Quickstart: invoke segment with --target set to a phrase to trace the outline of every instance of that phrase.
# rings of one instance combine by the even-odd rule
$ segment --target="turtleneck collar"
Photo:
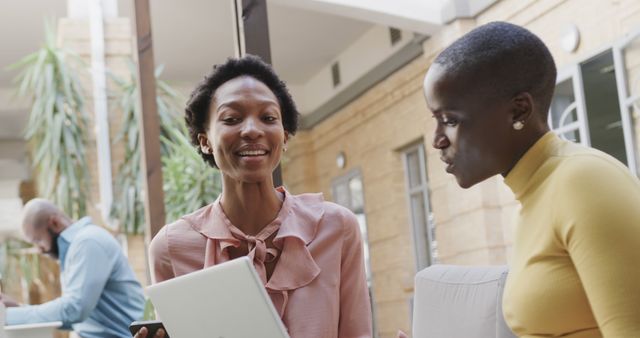
[[[554,132],[550,131],[545,134],[521,157],[513,168],[505,178],[504,182],[512,191],[518,201],[522,197],[529,187],[533,176],[546,160],[554,154],[561,140]]]

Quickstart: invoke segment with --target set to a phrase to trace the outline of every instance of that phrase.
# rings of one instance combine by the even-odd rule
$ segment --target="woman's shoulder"
[[[626,175],[630,172],[625,165],[613,156],[595,148],[588,147],[578,144],[567,142],[563,148],[559,151],[558,156],[560,160],[556,169],[557,173],[570,174],[580,173],[586,175],[593,175],[598,176],[602,174]]]
[[[302,210],[320,213],[325,217],[345,217],[349,218],[351,217],[355,218],[355,215],[347,208],[336,203],[325,200],[322,193],[305,193],[297,195],[290,195],[294,200],[292,207],[296,211],[300,211]]]
[[[201,242],[205,239],[197,229],[197,224],[202,224],[208,216],[212,205],[208,205],[163,226],[152,240],[151,245],[173,247],[177,246],[182,247],[188,247]]]
[[[346,207],[331,201],[324,200],[324,198],[319,202],[317,202],[318,207],[322,209],[322,216],[319,222],[318,231],[322,231],[339,232],[343,234],[347,234],[355,231],[359,232],[359,223],[356,215],[351,210]]]
[[[339,217],[345,219],[356,219],[355,214],[349,209],[341,205],[331,201],[323,201],[323,206],[325,210],[325,214],[330,216]]]
[[[289,196],[294,200],[291,204],[291,212],[300,218],[308,220],[313,223],[317,224],[318,228],[317,231],[332,231],[339,230],[344,232],[352,228],[357,228],[358,224],[356,216],[352,211],[345,207],[333,202],[325,200],[322,193],[305,193],[297,195],[293,195]]]
[[[215,211],[214,211],[213,203],[202,207],[190,213],[184,215],[179,218],[171,223],[165,225],[164,228],[167,228],[166,232],[173,233],[182,233],[199,232],[199,225],[207,222],[212,216]]]
[[[637,186],[638,182],[625,165],[612,156],[596,149],[575,146],[580,150],[562,156],[558,164],[555,168],[552,174],[554,178],[558,192],[567,191],[573,195],[577,190],[585,190],[591,192],[603,191],[611,190],[615,191],[622,186]]]

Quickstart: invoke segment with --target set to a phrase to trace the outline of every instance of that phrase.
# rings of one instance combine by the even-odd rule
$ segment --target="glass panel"
[[[571,77],[557,84],[555,89],[554,96],[551,103],[550,110],[550,121],[552,129],[557,129],[572,123],[578,121],[577,112],[575,105],[575,94],[574,94],[572,78]]]
[[[374,317],[373,323],[373,331],[377,331],[376,327],[375,316],[376,308],[372,290],[372,274],[370,262],[370,254],[368,238],[366,217],[364,213],[363,183],[361,177],[357,174],[350,174],[336,180],[333,187],[334,199],[335,202],[350,209],[356,216],[361,234],[362,240],[365,269],[370,296],[371,306]],[[374,335],[377,337],[377,333]]]
[[[410,196],[411,203],[411,208],[413,225],[414,227],[415,245],[418,268],[421,269],[429,265],[429,252],[428,237],[427,233],[428,229],[427,220],[427,216],[425,208],[424,192],[420,192]]]
[[[351,197],[350,204],[351,208],[355,213],[363,211],[364,204],[363,199],[362,182],[359,177],[355,177],[349,180],[350,197]]]
[[[414,224],[418,227],[426,229],[426,214],[424,208],[424,200],[422,192],[411,195],[411,200],[412,216]]]
[[[418,152],[419,148],[418,149],[411,151],[406,154],[407,162],[407,166],[409,182],[409,188],[413,188],[422,184],[421,180],[420,169],[420,157]]]
[[[349,191],[348,186],[344,183],[340,183],[335,185],[334,190],[334,194],[335,194],[334,198],[336,203],[350,209],[350,202]]]
[[[431,264],[436,264],[439,262],[438,253],[438,249],[436,237],[435,228],[434,214],[431,212],[429,212],[428,219],[428,227],[430,231],[431,239],[432,239],[430,243],[431,245]]]
[[[581,65],[584,88],[587,117],[589,128],[591,146],[595,148],[603,151],[615,157],[623,163],[627,163],[626,152],[618,96],[612,52],[608,51],[589,60]]]
[[[362,237],[363,241],[363,249],[364,253],[365,267],[367,279],[370,285],[372,279],[372,275],[370,267],[370,260],[369,247],[367,237],[367,229],[366,218],[363,213],[357,213],[356,216],[359,224]]]

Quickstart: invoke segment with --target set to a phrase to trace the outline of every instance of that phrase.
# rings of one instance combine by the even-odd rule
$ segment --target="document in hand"
[[[262,283],[249,258],[243,257],[234,260],[159,283],[148,287],[146,291],[165,327],[171,337],[212,338],[244,338],[249,337],[290,338]]]

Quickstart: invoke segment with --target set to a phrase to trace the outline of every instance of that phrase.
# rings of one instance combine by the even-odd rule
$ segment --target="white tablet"
[[[4,333],[6,338],[52,338],[54,332],[57,328],[61,327],[63,323],[59,321],[55,322],[49,322],[30,324],[12,325],[4,327]]]
[[[146,291],[169,335],[175,338],[189,337],[194,338],[244,338],[249,337],[290,338],[259,277],[248,257],[242,257],[218,265],[181,276],[147,287]]]

